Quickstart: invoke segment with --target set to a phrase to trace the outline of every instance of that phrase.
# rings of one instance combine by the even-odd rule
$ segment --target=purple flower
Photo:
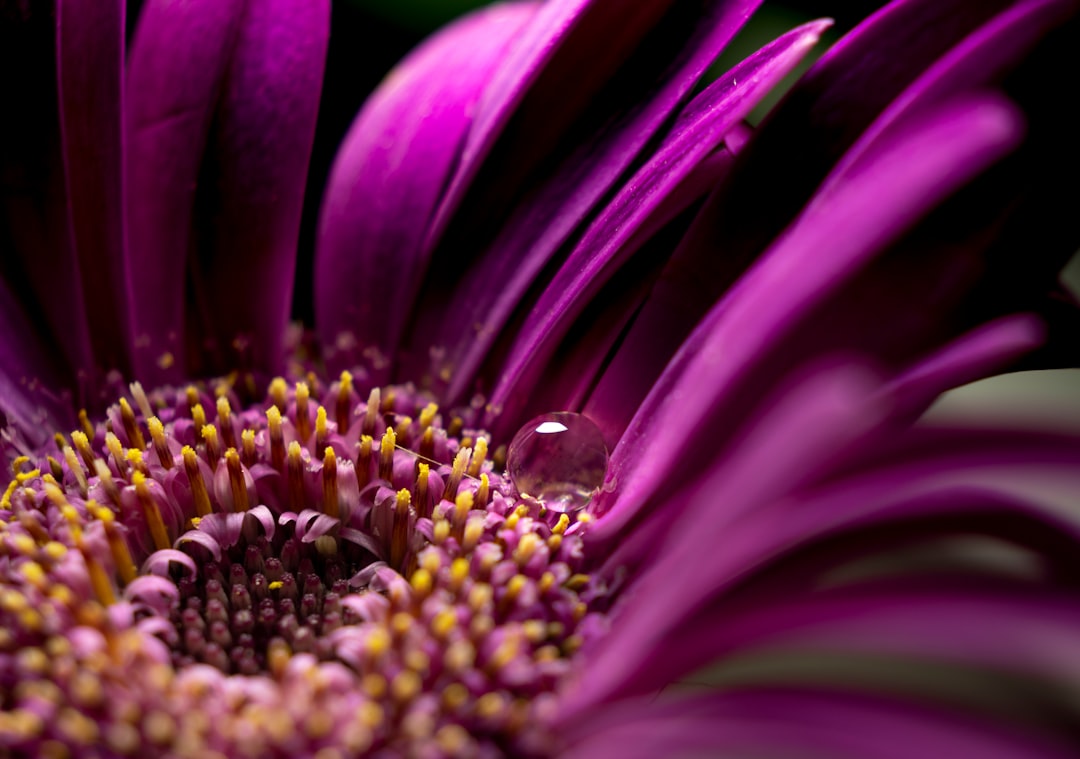
[[[1067,334],[1078,312],[1054,279],[1079,242],[1070,216],[1079,151],[1067,128],[1068,103],[1043,91],[1050,77],[1075,76],[1076,2],[899,0],[883,8],[828,52],[756,130],[742,120],[819,38],[826,21],[792,30],[705,87],[698,80],[758,3],[738,0],[685,3],[555,1],[491,6],[440,31],[397,66],[364,107],[341,147],[324,197],[315,263],[316,337],[287,328],[300,210],[328,33],[326,2],[147,2],[125,51],[122,3],[0,3],[4,55],[34,64],[10,94],[22,118],[5,125],[1,401],[6,485],[0,503],[0,751],[20,756],[669,756],[1075,756],[1076,728],[1080,434],[914,423],[944,391],[1027,361],[1041,367],[1075,360]]]

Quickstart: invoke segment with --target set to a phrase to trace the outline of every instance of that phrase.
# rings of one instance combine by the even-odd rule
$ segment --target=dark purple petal
[[[787,33],[728,72],[693,100],[684,110],[658,149],[590,226],[550,283],[520,329],[491,398],[492,407],[511,418],[520,417],[517,406],[526,401],[539,374],[549,375],[548,362],[572,324],[605,283],[636,249],[642,242],[642,227],[650,226],[653,233],[699,196],[683,195],[681,207],[672,210],[667,202],[690,174],[764,95],[788,72],[817,41],[830,22],[817,21]],[[654,218],[662,213],[661,224]]]
[[[220,561],[221,557],[221,546],[215,538],[208,532],[201,529],[196,529],[187,531],[178,538],[175,545],[178,549],[186,543],[194,543],[203,547],[208,551],[215,561]]]
[[[128,316],[129,298],[125,266],[127,257],[124,227],[123,87],[125,8],[124,0],[63,0],[57,3],[57,63],[61,132],[72,240],[86,307],[85,320],[98,368],[127,370],[130,350]]]
[[[325,346],[375,348],[384,356],[392,356],[411,313],[430,252],[424,245],[427,228],[455,168],[478,101],[493,72],[504,62],[508,44],[537,10],[533,3],[499,5],[468,16],[437,34],[397,66],[359,113],[337,156],[323,201],[316,264],[316,322]],[[389,376],[385,373],[370,378],[373,383],[383,382]]]
[[[142,574],[147,573],[161,577],[168,578],[171,564],[175,563],[184,567],[192,576],[197,575],[197,568],[191,557],[180,551],[173,549],[163,549],[154,552],[144,563],[141,569]]]
[[[700,466],[698,442],[734,430],[793,361],[806,360],[799,353],[781,349],[781,337],[791,330],[822,331],[807,315],[838,292],[877,253],[921,215],[1014,144],[1018,127],[1013,113],[996,101],[973,101],[942,109],[923,123],[913,124],[902,138],[890,140],[862,158],[861,167],[834,178],[800,218],[729,295],[717,304],[667,367],[612,453],[608,479],[618,483],[618,510],[634,511],[667,479]],[[616,430],[634,396],[624,397],[616,382],[618,358],[584,411],[607,431]],[[602,493],[595,506],[603,513],[611,504],[612,498]]]

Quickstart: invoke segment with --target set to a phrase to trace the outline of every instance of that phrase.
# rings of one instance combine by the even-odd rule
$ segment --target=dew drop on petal
[[[550,510],[558,512],[572,512],[584,507],[604,481],[608,460],[608,455],[601,431],[592,421],[580,414],[569,412],[558,412],[541,415],[531,420],[516,433],[507,451],[507,468],[511,479],[519,494],[530,496],[542,501]]]

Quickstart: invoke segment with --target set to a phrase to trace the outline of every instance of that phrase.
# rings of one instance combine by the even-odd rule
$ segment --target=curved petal
[[[545,372],[548,361],[578,315],[633,251],[629,241],[661,210],[666,210],[664,202],[765,94],[796,65],[831,23],[819,20],[795,29],[766,46],[712,84],[686,107],[653,155],[594,221],[548,285],[524,323],[516,332],[517,336],[490,402],[499,414],[518,417],[515,401],[524,402],[540,372]]]
[[[534,3],[499,5],[459,20],[426,42],[393,70],[356,118],[335,160],[323,201],[315,266],[316,324],[328,352],[338,347],[340,364],[359,357],[348,352],[374,348],[383,358],[393,355],[412,310],[419,283],[426,270],[429,251],[423,245],[427,226],[459,161],[461,149],[482,92],[494,71],[503,63],[508,44],[537,11]],[[386,372],[370,377],[372,384],[386,381]],[[370,362],[376,370],[382,362]]]
[[[643,403],[612,454],[608,477],[619,485],[616,506],[620,511],[635,511],[667,479],[699,466],[696,442],[737,427],[784,370],[775,362],[800,360],[775,350],[786,330],[808,328],[807,313],[828,297],[835,299],[837,290],[878,252],[942,198],[969,179],[1015,143],[1018,128],[1014,113],[996,101],[977,100],[942,109],[923,123],[912,126],[903,139],[885,142],[869,161],[865,155],[860,169],[836,181],[837,190],[804,214],[727,297],[718,303],[680,350]],[[607,388],[607,394],[591,399],[584,412],[610,430],[622,412],[617,388]],[[612,507],[612,497],[602,493],[593,506],[601,513]],[[778,291],[786,293],[781,300],[772,296]]]

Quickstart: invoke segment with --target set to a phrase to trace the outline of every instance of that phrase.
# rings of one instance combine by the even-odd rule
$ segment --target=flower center
[[[544,694],[557,690],[579,648],[603,628],[603,616],[589,608],[602,594],[581,570],[587,514],[579,511],[603,478],[606,455],[599,432],[571,414],[554,415],[524,427],[509,451],[512,481],[503,475],[504,449],[489,452],[488,436],[472,427],[468,412],[444,419],[437,406],[410,386],[375,389],[363,400],[347,373],[325,388],[312,377],[291,386],[274,379],[264,401],[244,408],[230,388],[143,392],[138,385],[95,426],[82,414],[82,429],[58,440],[58,455],[43,455],[36,470],[23,458],[0,507],[8,547],[18,543],[20,570],[4,578],[6,598],[57,604],[55,631],[33,630],[0,609],[11,647],[40,648],[91,618],[106,637],[135,634],[164,643],[171,682],[206,679],[206,667],[255,689],[270,687],[284,704],[296,669],[322,668],[366,708],[362,744],[402,750],[432,741],[466,753],[485,745],[504,751],[528,744],[530,734],[543,729]],[[54,590],[72,586],[71,567],[41,558],[45,551],[70,553],[104,615],[83,608],[96,602]],[[165,713],[178,720],[192,694],[164,687]],[[0,685],[0,706],[19,709],[17,693]],[[296,745],[297,736],[282,734],[267,744]]]

